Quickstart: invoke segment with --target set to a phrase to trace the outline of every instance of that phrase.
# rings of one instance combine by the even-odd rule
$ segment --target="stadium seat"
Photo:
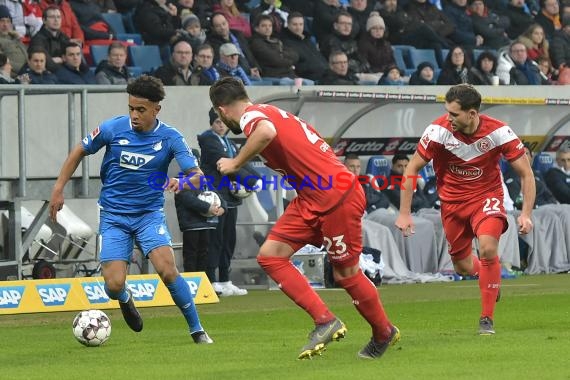
[[[269,213],[275,209],[276,205],[275,199],[276,195],[276,191],[274,188],[274,184],[267,184],[261,191],[257,192],[257,197],[259,202],[265,211]],[[253,161],[251,163],[254,169],[264,178],[270,178],[278,174],[266,166],[260,161]]]
[[[506,159],[502,158],[499,161],[499,163],[500,169],[503,174],[507,171],[510,165],[508,161]]]
[[[396,51],[401,51],[401,55],[405,65],[402,69],[414,69],[418,66],[413,66],[410,59],[410,50],[415,49],[413,46],[405,45],[392,45],[392,47],[394,51],[394,56],[396,59],[396,54],[400,54],[400,53],[396,53]],[[397,63],[399,67],[399,65],[398,61],[395,62]]]
[[[407,68],[403,55],[403,51],[400,49],[393,49],[393,53],[396,64],[401,70],[406,70]]]
[[[387,179],[390,175],[391,165],[389,161],[385,156],[380,155],[378,156],[371,156],[368,161],[366,169],[366,174],[372,177],[379,176],[383,176]],[[380,187],[387,186],[389,183],[381,183],[381,178],[378,178],[378,184]]]
[[[133,78],[136,78],[142,75],[143,71],[143,70],[141,67],[137,66],[129,66],[128,69],[130,73]]]
[[[91,55],[93,62],[95,66],[99,65],[100,62],[107,59],[109,46],[107,45],[91,45],[90,48]]]
[[[101,15],[104,21],[112,28],[115,35],[122,33],[126,33],[121,13],[101,13]]]
[[[432,162],[430,161],[427,165],[422,168],[419,173],[423,179],[427,182],[430,179],[434,177],[435,177],[435,173]]]
[[[162,65],[162,62],[159,47],[155,45],[146,45],[142,46],[128,46],[128,52],[130,63],[134,66],[141,67],[144,73],[149,73],[155,70]]]
[[[537,171],[543,174],[545,174],[548,170],[554,166],[554,162],[553,158],[550,154],[543,152],[541,152],[535,156],[532,164],[532,168]]]
[[[426,61],[431,63],[435,68],[439,68],[435,55],[434,49],[410,49],[409,53],[410,55],[410,60],[413,67],[417,67],[421,63]]]

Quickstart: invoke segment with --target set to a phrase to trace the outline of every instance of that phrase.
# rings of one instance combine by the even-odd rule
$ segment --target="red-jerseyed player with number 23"
[[[372,327],[372,337],[368,344],[358,353],[361,358],[379,358],[389,346],[395,344],[400,338],[399,330],[390,322],[384,310],[375,287],[359,268],[359,259],[362,249],[361,219],[365,208],[364,194],[354,175],[348,171],[335,155],[331,148],[309,124],[293,115],[274,106],[262,104],[252,104],[242,83],[234,78],[223,78],[210,87],[210,98],[216,111],[230,130],[236,134],[244,133],[247,137],[247,142],[235,158],[223,158],[218,161],[218,170],[223,174],[233,173],[258,154],[265,158],[267,166],[283,174],[296,178],[309,178],[313,185],[327,178],[335,178],[340,172],[352,178],[356,186],[339,188],[325,184],[316,188],[304,187],[298,190],[298,195],[289,205],[270,232],[266,241],[260,249],[257,259],[261,267],[279,286],[283,292],[312,317],[316,326],[309,336],[309,341],[302,349],[298,359],[306,359],[323,352],[329,342],[343,338],[348,329],[329,309],[303,276],[290,261],[290,257],[299,249],[308,243],[318,246],[325,245],[332,265],[335,282],[349,293],[356,308]]]
[[[535,199],[535,180],[523,144],[508,125],[501,121],[479,113],[481,96],[472,85],[462,84],[450,88],[444,97],[447,114],[438,118],[427,127],[421,138],[416,152],[405,170],[404,177],[411,178],[432,159],[436,178],[436,183],[441,202],[441,216],[454,268],[459,274],[478,275],[481,295],[482,310],[479,321],[479,335],[494,335],[493,315],[500,293],[501,268],[498,255],[499,238],[508,226],[503,201],[502,179],[499,164],[502,155],[508,160],[521,179],[524,202],[521,213],[517,220],[520,234],[530,233],[532,227],[531,214]],[[407,237],[415,231],[410,208],[413,192],[408,179],[401,192],[400,214],[395,223]],[[472,254],[472,240],[478,238],[480,259]]]

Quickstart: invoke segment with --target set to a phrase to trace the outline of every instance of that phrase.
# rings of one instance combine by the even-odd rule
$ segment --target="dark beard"
[[[242,133],[242,131],[239,123],[229,119],[224,116],[220,113],[219,117],[224,123],[234,134],[238,135]]]

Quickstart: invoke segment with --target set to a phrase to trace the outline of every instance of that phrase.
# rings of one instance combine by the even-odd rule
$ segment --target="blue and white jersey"
[[[106,211],[129,214],[162,210],[164,202],[163,190],[155,188],[149,185],[149,180],[163,172],[165,177],[170,163],[174,157],[183,172],[198,166],[196,159],[191,153],[185,140],[179,131],[172,127],[165,124],[158,120],[155,128],[148,132],[137,132],[132,129],[129,115],[115,117],[106,121],[82,140],[84,150],[88,154],[94,154],[102,148],[106,147],[100,173],[103,186],[100,194],[99,203],[100,207]]]

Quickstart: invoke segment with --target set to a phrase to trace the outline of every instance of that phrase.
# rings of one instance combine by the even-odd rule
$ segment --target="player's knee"
[[[177,276],[178,276],[178,272],[174,266],[170,267],[164,268],[159,272],[158,273],[161,279],[165,284],[169,284],[175,281]]]
[[[491,259],[497,256],[498,254],[498,247],[496,243],[490,242],[484,243],[486,242],[480,242],[479,251],[479,255],[481,259]]]
[[[121,292],[125,286],[125,283],[116,279],[109,279],[105,281],[105,286],[104,288],[107,295],[110,299],[117,299]]]

